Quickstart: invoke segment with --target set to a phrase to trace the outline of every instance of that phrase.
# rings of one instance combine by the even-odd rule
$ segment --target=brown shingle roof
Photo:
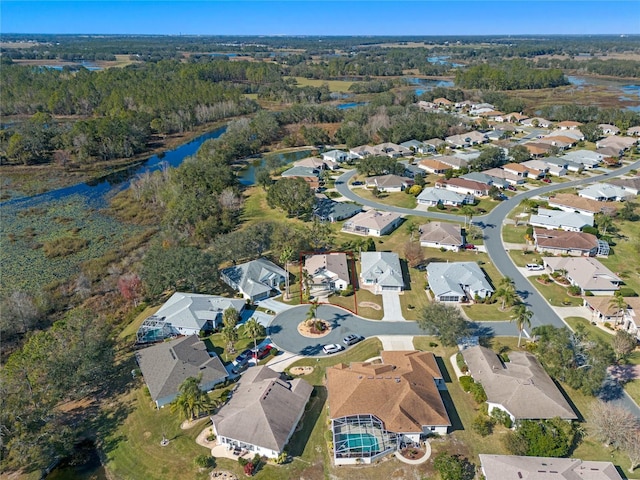
[[[422,426],[450,426],[451,424],[434,379],[442,376],[432,353],[415,351],[382,351],[383,364],[361,363],[353,363],[349,366],[340,364],[327,369],[327,385],[329,396],[330,418],[336,418],[359,414],[371,414],[383,421],[387,430],[394,432],[422,432]]]
[[[444,163],[437,160],[431,159],[427,159],[419,161],[419,166],[424,169],[437,172],[438,171],[443,171],[450,170],[453,168],[449,165]]]
[[[534,233],[537,245],[543,248],[590,251],[598,246],[598,240],[596,236],[589,233],[558,230],[550,230],[539,228],[535,228]]]
[[[603,211],[616,211],[616,207],[615,204],[611,203],[604,204],[600,202],[568,193],[560,193],[549,198],[549,205],[551,206],[558,205],[566,207],[573,208],[594,213],[599,213]]]

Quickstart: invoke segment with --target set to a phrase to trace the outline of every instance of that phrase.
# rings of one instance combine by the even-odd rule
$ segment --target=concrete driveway
[[[384,315],[382,319],[384,321],[406,321],[402,313],[399,295],[399,292],[387,291],[383,291],[382,294],[383,305]]]

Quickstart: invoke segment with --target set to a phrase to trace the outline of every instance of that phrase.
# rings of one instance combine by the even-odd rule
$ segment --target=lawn
[[[501,304],[499,299],[495,304],[485,304],[481,303],[469,305],[464,305],[463,308],[464,313],[468,316],[470,320],[477,321],[511,321],[512,313],[510,309],[501,312],[500,308]]]
[[[560,285],[554,282],[544,285],[536,280],[539,276],[529,277],[530,282],[551,305],[560,307],[565,306],[581,306],[583,302],[582,298],[569,296],[567,292],[567,288]]]
[[[512,249],[508,252],[512,260],[517,266],[521,267],[525,267],[527,264],[532,263],[542,264],[542,256],[530,249],[532,247],[526,247],[523,243],[523,250],[516,250]]]
[[[307,86],[320,87],[326,84],[331,92],[348,92],[350,87],[354,82],[349,81],[335,80],[329,80],[309,79],[302,77],[288,77],[293,78],[297,81],[297,86],[302,87]]]
[[[145,319],[154,314],[159,310],[161,306],[157,305],[158,306],[149,306],[145,308],[142,312],[137,315],[133,321],[128,324],[118,336],[118,340],[119,339],[127,341],[129,340],[133,341],[138,329]]]
[[[332,295],[329,299],[330,303],[347,309],[355,312],[356,308],[355,301],[357,301],[357,314],[368,319],[381,320],[384,313],[382,306],[382,299],[380,295],[376,295],[365,289],[360,289],[356,291],[355,296],[343,297],[336,295]],[[360,305],[364,302],[377,304],[380,308],[378,309]]]
[[[527,227],[525,226],[520,226],[510,225],[506,224],[502,229],[502,236],[503,242],[508,243],[515,243],[524,244]]]
[[[415,196],[403,192],[381,192],[378,197],[374,196],[371,190],[365,188],[361,188],[353,192],[365,199],[383,204],[404,208],[413,209],[417,206],[417,201]]]
[[[640,222],[623,221],[616,219],[613,223],[617,229],[617,234],[622,237],[618,238],[614,234],[614,240],[617,245],[612,246],[613,253],[607,258],[599,258],[598,260],[608,268],[621,277],[627,286],[631,288],[636,292],[640,294]]]

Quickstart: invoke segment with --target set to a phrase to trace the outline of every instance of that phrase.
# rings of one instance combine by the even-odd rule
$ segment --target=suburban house
[[[488,142],[488,137],[484,134],[476,131],[472,131],[463,134],[453,135],[445,138],[445,141],[449,144],[453,146],[453,148],[462,148],[467,147],[472,145],[476,145]]]
[[[361,159],[373,154],[373,147],[369,145],[364,145],[362,146],[354,147],[349,150],[349,152],[352,156],[354,158]]]
[[[218,296],[199,294],[175,292],[162,306],[156,313],[147,318],[139,330],[137,337],[137,343],[149,343],[162,340],[168,337],[176,335],[197,335],[202,331],[211,332],[221,325],[223,312],[231,307],[241,314],[245,307],[245,301],[241,299],[235,299]],[[148,328],[154,323],[157,328]],[[160,336],[158,329],[162,330]]]
[[[490,188],[487,184],[478,182],[464,178],[450,178],[452,179],[438,181],[435,183],[435,187],[452,191],[464,195],[487,196]]]
[[[599,241],[595,235],[583,232],[555,230],[549,230],[535,227],[533,236],[536,248],[539,253],[547,253],[559,255],[584,256],[597,256],[599,249]]]
[[[410,150],[413,152],[423,154],[427,154],[435,151],[434,147],[426,144],[417,140],[413,139],[402,143],[399,145]]]
[[[349,218],[362,211],[362,206],[353,203],[343,202],[337,202],[323,195],[321,196],[317,196],[316,204],[313,212],[315,216],[322,221],[328,221],[332,223]]]
[[[459,251],[462,247],[464,243],[460,225],[435,221],[419,226],[420,238],[420,243],[422,247],[441,248],[452,251]]]
[[[549,154],[553,150],[554,146],[547,143],[536,141],[538,142],[529,142],[522,145],[528,150],[530,155],[534,157],[541,157]]]
[[[305,166],[294,166],[285,171],[280,175],[284,178],[289,177],[313,177],[318,178],[320,173],[320,169],[315,167]]]
[[[609,181],[608,183],[615,186],[620,187],[630,194],[633,195],[638,195],[640,192],[640,176],[636,176],[629,178],[617,178]]]
[[[394,452],[407,442],[419,442],[431,433],[446,434],[451,424],[440,393],[446,387],[435,357],[431,352],[413,351],[385,351],[381,352],[382,363],[354,362],[349,365],[339,364],[326,369],[329,412],[334,450],[334,461],[336,465],[370,463],[383,456]]]
[[[504,115],[504,119],[509,122],[514,123],[520,123],[528,119],[529,118],[528,116],[518,112],[515,112]]]
[[[498,178],[494,176],[489,175],[485,172],[470,172],[463,175],[459,178],[463,178],[486,184],[490,186],[496,185],[495,186],[502,189],[508,188],[509,182],[502,178]]]
[[[477,297],[483,299],[492,295],[494,290],[485,275],[476,262],[430,262],[427,267],[427,277],[430,289],[433,293],[436,300],[442,302],[455,302],[472,301]]]
[[[540,178],[546,175],[549,171],[549,165],[542,160],[534,159],[528,161],[522,162],[521,165],[527,168],[529,173],[528,174],[528,178]],[[565,172],[566,175],[566,169]]]
[[[310,276],[312,289],[322,289],[332,292],[344,290],[351,284],[348,266],[347,257],[346,253],[334,252],[336,253],[310,255],[305,258],[303,270]]]
[[[414,178],[418,175],[419,176],[423,176],[424,178],[425,172],[425,171],[421,169],[418,165],[406,162],[402,162],[405,168],[404,173],[403,171],[403,176],[408,177],[413,179]]]
[[[617,209],[611,204],[607,204],[568,193],[559,193],[554,196],[549,197],[548,202],[549,207],[555,208],[559,208],[564,211],[569,212],[577,212],[586,215],[592,216],[598,213],[614,213]]]
[[[495,109],[495,106],[489,103],[483,102],[485,103],[475,103],[471,104],[471,108],[469,113],[472,115],[478,115],[481,113],[491,111]]]
[[[619,150],[627,150],[633,146],[637,143],[638,139],[633,137],[626,137],[610,136],[597,141],[596,144],[597,148],[612,147]]]
[[[602,202],[605,201],[623,201],[631,195],[624,188],[614,185],[606,183],[597,183],[588,186],[578,191],[578,196],[585,198]]]
[[[604,135],[617,135],[620,133],[620,129],[616,126],[611,124],[598,124],[598,129],[599,127],[602,131]]]
[[[569,143],[574,144],[580,141],[584,140],[584,134],[578,129],[573,130],[554,130],[544,137],[548,138],[557,137],[565,140]]]
[[[465,194],[460,194],[453,191],[441,188],[429,187],[423,189],[417,198],[418,205],[435,206],[439,204],[453,206],[460,206],[466,204],[471,204],[475,203],[475,198],[473,195]]]
[[[539,127],[544,128],[549,128],[552,124],[552,122],[543,118],[539,117],[532,117],[534,118],[529,118],[521,120],[522,125],[527,126]]]
[[[341,163],[349,159],[349,154],[343,151],[334,149],[326,152],[322,153],[323,160]]]
[[[566,169],[567,172],[572,172],[577,173],[581,172],[585,167],[580,163],[570,160],[565,156],[561,158],[555,157],[547,157],[542,159],[550,168],[549,174],[557,175],[552,170],[553,167],[557,167],[561,169]]]
[[[450,106],[454,103],[445,98],[441,97],[440,97],[433,100],[433,103],[440,106]]]
[[[212,390],[216,385],[225,381],[228,374],[219,357],[214,352],[208,352],[205,343],[199,339],[196,334],[168,341],[135,351],[135,357],[152,399],[158,408],[170,404],[178,395],[180,385],[189,377],[200,377],[200,389],[206,392]]]
[[[613,297],[609,296],[601,296],[597,297],[583,297],[583,303],[592,313],[592,321],[596,321],[600,323],[608,322],[612,325],[616,325],[621,328],[640,339],[640,297],[623,297],[626,303],[626,307],[621,313],[612,303]]]
[[[555,125],[556,128],[562,130],[575,130],[579,127],[583,125],[582,123],[574,121],[561,121]]]
[[[255,260],[223,269],[220,273],[221,279],[232,288],[238,291],[247,299],[252,301],[256,301],[268,298],[273,292],[280,293],[279,285],[284,282],[288,272],[266,259],[260,258]]]
[[[308,157],[294,162],[294,166],[304,167],[308,167],[313,169],[322,170],[334,170],[340,167],[336,162],[322,159],[318,157]]]
[[[640,126],[635,126],[627,129],[626,134],[629,136],[640,136]]]
[[[311,395],[313,387],[303,379],[285,380],[282,375],[266,366],[255,366],[245,372],[227,404],[220,408],[219,412],[212,416],[213,430],[219,444],[231,449],[239,448],[271,459],[277,459],[289,441],[305,411],[305,407]]]
[[[572,136],[566,135],[549,135],[538,140],[538,143],[547,144],[559,148],[560,150],[564,150],[573,147],[579,141]]]
[[[566,480],[623,480],[613,463],[602,461],[584,461],[580,459],[568,458],[500,455],[479,454],[481,469],[485,480],[520,480],[525,479]]]
[[[401,292],[404,288],[404,280],[398,254],[393,252],[361,252],[361,272],[360,274],[361,286],[369,289],[375,294],[379,294],[385,291],[394,291]]]
[[[504,183],[505,182],[512,186],[523,184],[525,183],[525,177],[514,174],[506,171],[501,168],[492,168],[480,173],[485,173],[484,174],[499,180]]]
[[[509,163],[502,166],[502,169],[506,172],[516,176],[526,178],[529,174],[529,169],[525,166],[521,164],[517,163]]]
[[[603,162],[606,164],[617,164],[621,156],[623,155],[624,151],[623,149],[610,146],[605,147],[601,147],[597,148],[596,153],[603,155]]]
[[[575,232],[579,232],[585,226],[593,226],[594,220],[593,216],[575,212],[574,211],[552,210],[539,207],[537,214],[531,214],[529,224],[534,227],[539,227],[551,230],[563,230]]]
[[[568,402],[534,355],[524,351],[515,351],[509,352],[509,361],[505,362],[493,351],[485,347],[477,345],[463,349],[461,353],[473,379],[483,387],[487,396],[488,414],[497,409],[507,413],[514,423],[523,420],[530,420],[549,419],[557,417],[567,420],[574,420],[578,418]]]
[[[616,275],[594,258],[586,257],[543,257],[542,260],[545,267],[548,271],[553,272],[563,271],[566,279],[573,285],[580,287],[581,291],[583,295],[588,291],[595,295],[612,295],[618,290],[622,280]]]
[[[400,192],[414,184],[414,180],[410,178],[391,174],[366,178],[366,188],[376,188],[382,192]]]
[[[599,153],[587,150],[577,150],[566,153],[562,157],[562,159],[570,160],[571,161],[582,164],[586,169],[591,169],[597,167],[603,161],[604,155]]]
[[[423,143],[428,146],[432,147],[435,150],[442,145],[446,143],[444,140],[437,138],[432,138],[434,139],[425,140]]]
[[[371,154],[379,156],[388,156],[394,158],[411,155],[413,153],[410,149],[394,143],[387,142],[381,144],[375,145],[372,149]]]
[[[429,173],[438,174],[444,174],[447,170],[452,170],[452,166],[434,158],[435,159],[425,159],[418,162],[418,166],[423,170]]]
[[[455,170],[467,167],[470,161],[479,156],[479,152],[475,150],[459,150],[454,152],[453,156],[447,155],[436,157],[436,159],[450,166]]]
[[[371,236],[375,236],[379,237],[390,233],[398,227],[402,221],[402,217],[399,214],[391,212],[382,212],[374,210],[370,210],[359,213],[347,221],[343,224],[342,231],[348,233]]]

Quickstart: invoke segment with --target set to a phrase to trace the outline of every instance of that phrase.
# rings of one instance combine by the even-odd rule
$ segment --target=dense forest
[[[506,90],[552,88],[569,84],[561,69],[543,69],[533,68],[523,60],[513,60],[495,65],[483,64],[456,71],[456,85],[462,88],[475,89]]]

